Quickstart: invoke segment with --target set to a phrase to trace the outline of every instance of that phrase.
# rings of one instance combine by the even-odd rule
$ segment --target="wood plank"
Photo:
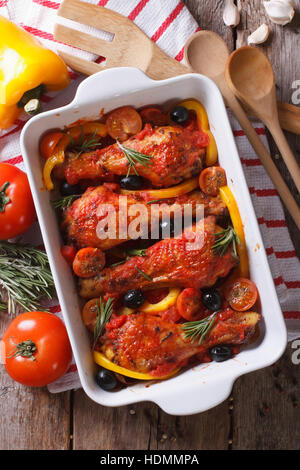
[[[251,449],[262,450],[275,450],[287,449],[292,450],[299,449],[300,435],[300,366],[291,364],[291,356],[293,351],[289,346],[286,352],[279,362],[273,366],[240,378],[234,387],[233,398],[233,449],[247,450]]]
[[[230,420],[227,402],[205,413],[189,416],[178,417],[168,415],[161,410],[153,403],[142,403],[116,408],[107,408],[100,406],[93,402],[81,390],[74,393],[74,410],[73,449],[80,450],[84,449],[95,450],[99,449],[108,450],[130,450],[134,449],[149,450],[161,449],[165,450],[216,449],[227,449],[230,426]]]
[[[191,450],[195,449],[202,450],[227,450],[231,423],[228,400],[220,405],[206,412],[190,416],[171,416],[159,410],[158,433],[157,437],[158,441],[158,449],[163,450]]]
[[[84,449],[93,450],[101,449],[104,450],[146,450],[152,448],[156,448],[157,434],[158,408],[154,405],[150,403],[145,403],[115,408],[104,407],[97,404],[88,398],[82,390],[78,390],[74,394],[73,429],[73,449],[80,450]]]
[[[291,351],[290,346],[281,360],[272,367],[242,377],[236,382],[233,392],[233,449],[298,449],[300,433],[299,426],[299,390],[300,368],[291,363]],[[300,77],[300,62],[296,60],[294,51],[299,49],[299,40],[298,36],[299,24],[299,17],[295,18],[292,24],[283,28],[270,22],[260,0],[238,1],[241,11],[241,23],[237,30],[237,48],[247,44],[247,36],[264,22],[269,24],[273,30],[269,39],[265,44],[260,46],[269,57],[273,66],[276,79],[277,96],[281,101],[291,102],[292,91],[292,82]],[[272,138],[268,135],[272,157],[293,193],[297,193],[290,176],[281,158]],[[287,213],[286,218],[290,233],[298,254],[300,254],[300,243],[299,232]],[[300,138],[286,132],[289,143],[299,160]],[[300,0],[295,0],[295,6],[299,8]]]
[[[208,29],[213,31],[221,35],[226,42],[231,52],[234,48],[234,31],[229,27],[225,25],[222,18],[223,14],[224,4],[223,0],[219,0],[215,2],[204,0],[183,0],[183,3],[185,3],[189,10],[197,21],[201,29]]]
[[[270,59],[273,66],[276,80],[277,98],[281,101],[292,103],[292,95],[295,90],[292,87],[293,82],[299,79],[300,75],[300,63],[296,53],[299,49],[300,43],[299,33],[300,23],[300,15],[296,14],[294,19],[289,25],[282,27],[271,22],[265,13],[265,9],[261,0],[254,0],[240,1],[237,1],[241,10],[241,22],[237,30],[237,48],[247,44],[247,39],[248,35],[264,22],[270,25],[272,32],[267,42],[260,46]],[[283,177],[295,196],[296,200],[300,205],[300,196],[271,136],[268,134],[269,143],[270,143],[271,154]],[[299,232],[296,226],[287,212],[285,211],[286,219],[289,230],[298,255],[300,257],[300,241]],[[300,165],[300,137],[287,132],[286,134],[290,145]],[[298,11],[300,7],[300,0],[294,0],[295,6]]]
[[[3,365],[1,365],[0,384],[0,450],[12,450],[37,450],[65,450],[69,449],[70,438],[69,427],[70,422],[69,417],[70,401],[68,392],[60,394],[50,394],[46,388],[33,388],[25,387],[13,381],[6,372]],[[7,314],[1,313],[0,318],[0,336],[1,338],[6,328],[12,319]]]

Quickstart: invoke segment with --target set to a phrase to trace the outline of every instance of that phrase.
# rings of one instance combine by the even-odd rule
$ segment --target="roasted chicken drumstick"
[[[130,233],[126,230],[128,236],[123,239],[120,235],[119,225],[120,195],[105,185],[94,188],[88,188],[85,193],[68,208],[63,215],[62,229],[66,234],[69,243],[75,244],[79,248],[87,246],[100,248],[106,250],[123,242],[130,239]],[[226,211],[226,207],[220,197],[209,197],[199,190],[178,197],[161,201],[165,206],[166,211],[162,210],[162,215],[175,203],[183,209],[185,204],[190,204],[193,209],[193,215],[195,215],[197,205],[203,204],[205,215],[223,215]],[[96,232],[99,221],[107,217],[107,210],[100,211],[106,203],[114,207],[115,213],[108,216],[116,218],[116,237],[112,238],[100,239]],[[123,201],[126,197],[127,207],[127,214],[130,207],[135,204],[142,204],[145,210],[145,216],[142,217],[146,224],[141,224],[141,227],[145,227],[145,231],[150,233],[151,206],[141,192],[139,196],[133,195],[121,196]],[[136,215],[127,215],[125,222],[127,228]]]
[[[201,221],[195,226],[186,231],[179,237],[163,240],[155,244],[146,250],[145,256],[134,256],[122,265],[104,269],[98,276],[81,280],[80,295],[85,298],[93,298],[103,294],[117,292],[121,294],[131,289],[148,288],[167,286],[173,286],[201,288],[214,285],[218,277],[225,277],[238,261],[230,247],[222,257],[214,253],[215,233],[221,230],[215,225],[215,216],[209,216]],[[189,237],[196,233],[199,243],[193,245],[193,241]]]
[[[214,324],[200,346],[197,341],[193,343],[186,338],[180,324],[175,324],[157,317],[141,313],[127,316],[123,324],[114,328],[113,326],[107,325],[106,333],[96,348],[109,357],[111,361],[124,368],[144,373],[149,373],[155,377],[163,376],[184,365],[188,359],[196,354],[201,354],[213,346],[221,344],[240,344],[247,341],[255,331],[255,327],[261,316],[254,312],[248,312],[242,313],[230,311],[229,313],[223,312],[218,313]]]
[[[123,146],[128,147],[151,157],[147,166],[137,163],[135,165],[137,173],[151,182],[154,187],[168,187],[176,184],[200,172],[202,168],[205,155],[205,149],[203,145],[202,133],[198,129],[184,128],[175,125],[152,128],[151,124],[147,124],[141,132],[122,143]],[[72,186],[82,180],[96,180],[111,181],[114,175],[124,176],[128,173],[129,162],[117,143],[102,149],[93,151],[79,155],[67,154],[63,167],[58,169],[57,176],[64,176]],[[131,168],[132,175],[135,169]]]

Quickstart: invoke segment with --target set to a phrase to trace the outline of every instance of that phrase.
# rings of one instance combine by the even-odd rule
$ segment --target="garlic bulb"
[[[260,44],[264,42],[268,39],[270,31],[270,29],[268,25],[267,24],[263,24],[253,32],[248,38],[248,44]]]
[[[262,2],[271,21],[275,23],[283,26],[289,23],[293,19],[295,11],[294,8],[293,0],[271,0],[267,1]]]
[[[233,27],[238,25],[240,21],[240,14],[238,8],[234,3],[233,0],[225,0],[225,6],[223,14],[223,20],[225,24],[225,25]]]

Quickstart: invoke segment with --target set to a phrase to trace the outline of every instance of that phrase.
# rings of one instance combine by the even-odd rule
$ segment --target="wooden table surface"
[[[139,449],[166,450],[181,449],[299,449],[300,435],[300,365],[293,365],[291,360],[292,350],[288,347],[286,353],[274,366],[247,375],[238,379],[228,400],[214,409],[198,415],[183,417],[168,416],[152,403],[146,403],[117,408],[105,408],[92,402],[81,390],[52,395],[45,389],[28,389],[14,382],[2,371],[0,379],[0,449]],[[272,61],[276,77],[278,98],[291,103],[292,82],[300,78],[299,42],[300,24],[300,0],[295,0],[297,13],[293,23],[283,28],[272,24],[272,36],[263,48]],[[263,22],[267,20],[261,0],[243,0],[239,2],[241,7],[241,22],[238,28],[233,30],[223,25],[222,12],[225,2],[221,0],[184,0],[203,29],[208,28],[221,34],[232,50],[245,44],[249,33],[253,31]],[[274,144],[270,140],[272,155],[291,189],[296,193]],[[300,236],[288,215],[287,221],[298,255],[300,254]],[[300,138],[287,133],[288,140],[299,160]],[[9,323],[8,317],[1,314],[1,331]]]

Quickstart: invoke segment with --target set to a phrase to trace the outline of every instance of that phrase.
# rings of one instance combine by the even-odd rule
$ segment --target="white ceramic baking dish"
[[[46,112],[31,119],[24,127],[21,138],[21,145],[42,233],[54,278],[58,296],[72,346],[82,385],[88,396],[95,401],[105,406],[118,406],[141,401],[151,401],[157,403],[165,412],[176,415],[187,415],[203,411],[215,406],[227,398],[237,377],[272,364],[282,355],[286,346],[286,330],[270,271],[257,222],[221,94],[213,82],[202,75],[190,74],[161,81],[153,81],[140,71],[133,68],[120,68],[101,72],[86,79],[79,86],[74,100],[67,106]],[[143,383],[115,392],[105,392],[97,386],[94,379],[95,367],[92,358],[87,331],[81,320],[81,316],[78,297],[70,268],[60,254],[61,243],[59,229],[55,214],[49,203],[49,194],[43,187],[40,158],[38,149],[40,136],[46,131],[52,128],[62,128],[80,119],[97,118],[102,108],[106,112],[123,105],[132,105],[138,108],[148,104],[165,104],[192,97],[200,101],[206,107],[212,131],[218,145],[220,165],[226,170],[228,182],[237,200],[244,224],[250,260],[251,278],[257,285],[260,295],[262,319],[260,326],[260,336],[255,342],[245,347],[239,355],[225,362],[199,365],[169,380],[148,385]]]

